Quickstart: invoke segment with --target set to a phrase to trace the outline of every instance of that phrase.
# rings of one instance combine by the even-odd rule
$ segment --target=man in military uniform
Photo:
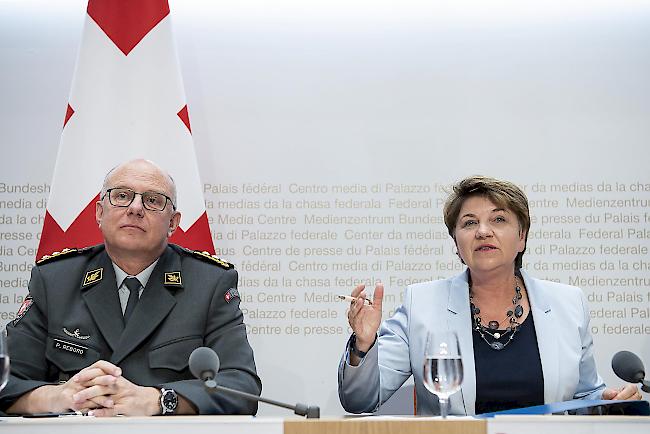
[[[115,167],[106,177],[96,209],[96,218],[104,238],[104,244],[84,249],[70,249],[45,257],[33,268],[27,297],[14,321],[7,326],[11,363],[11,375],[8,385],[0,394],[0,408],[10,413],[64,412],[69,410],[90,411],[97,416],[175,414],[256,414],[258,404],[223,394],[209,396],[201,382],[193,378],[188,368],[188,357],[195,348],[207,345],[220,355],[221,365],[216,380],[221,385],[260,395],[261,383],[257,375],[252,350],[247,340],[237,289],[237,274],[232,265],[204,253],[192,252],[168,242],[168,238],[178,226],[181,214],[176,210],[176,195],[174,181],[154,163],[144,160],[134,160]]]

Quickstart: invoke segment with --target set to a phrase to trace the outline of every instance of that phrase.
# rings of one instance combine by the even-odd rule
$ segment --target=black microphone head
[[[620,351],[613,356],[612,361],[612,368],[615,374],[624,381],[631,383],[640,383],[645,377],[645,372],[643,364],[640,358],[635,354],[629,351]]]
[[[192,351],[189,358],[189,368],[191,372],[195,377],[204,381],[214,378],[219,369],[220,363],[219,358],[215,351],[207,347],[199,347]]]

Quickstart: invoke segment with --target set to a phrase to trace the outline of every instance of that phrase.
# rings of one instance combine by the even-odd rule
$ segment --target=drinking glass
[[[8,380],[10,367],[9,359],[9,355],[7,346],[6,331],[4,330],[0,330],[0,391],[6,386]]]
[[[460,389],[463,379],[463,367],[457,334],[451,331],[447,332],[428,332],[425,349],[424,374],[423,381],[426,388],[438,397],[440,406],[440,414],[443,419],[447,418],[449,397]]]

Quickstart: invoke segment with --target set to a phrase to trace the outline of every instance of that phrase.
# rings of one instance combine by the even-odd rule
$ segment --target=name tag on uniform
[[[83,356],[88,348],[88,347],[83,346],[69,342],[58,339],[53,339],[53,348],[59,351],[66,351],[76,355]]]

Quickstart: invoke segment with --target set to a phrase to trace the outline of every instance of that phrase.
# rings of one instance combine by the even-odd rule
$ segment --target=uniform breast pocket
[[[188,368],[188,360],[191,353],[194,349],[203,345],[203,336],[188,336],[171,340],[158,345],[151,349],[149,353],[149,363],[151,368],[160,368],[169,369],[180,372]]]
[[[92,364],[100,359],[100,352],[86,345],[60,338],[48,336],[47,341],[46,358],[62,372],[76,372]]]

